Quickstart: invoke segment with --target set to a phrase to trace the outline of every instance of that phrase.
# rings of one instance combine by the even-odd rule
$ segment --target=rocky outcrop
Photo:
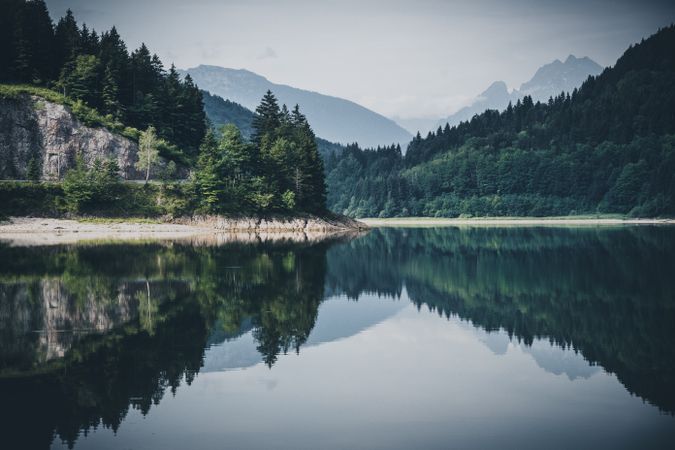
[[[194,226],[204,227],[220,231],[233,232],[273,233],[280,232],[321,233],[348,230],[363,230],[368,229],[367,225],[347,217],[338,215],[316,216],[308,215],[304,216],[285,217],[281,216],[249,217],[205,216],[197,216],[186,218],[176,219],[176,222]]]
[[[169,288],[186,289],[183,282],[168,283],[144,280],[113,280],[101,278],[89,280],[80,286],[69,286],[63,279],[47,277],[27,283],[0,283],[0,361],[14,361],[27,358],[31,360],[31,364],[41,364],[63,356],[79,339],[95,334],[102,334],[138,318],[141,313],[146,315],[140,318],[142,323],[147,326],[152,319],[147,316],[153,312],[153,307],[145,307],[146,303],[158,304],[164,301]],[[0,362],[0,372],[3,366]]]
[[[34,159],[41,169],[42,179],[51,180],[62,178],[68,169],[74,165],[77,154],[81,154],[89,166],[97,159],[102,161],[112,158],[116,159],[123,177],[127,179],[140,179],[144,177],[134,169],[138,148],[136,143],[104,128],[94,128],[83,125],[65,106],[48,101],[36,96],[23,95],[17,98],[0,98],[0,179],[26,179],[29,162]]]

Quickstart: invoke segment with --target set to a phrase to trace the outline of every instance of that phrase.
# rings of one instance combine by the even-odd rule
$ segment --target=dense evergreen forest
[[[100,34],[77,24],[71,10],[53,26],[44,1],[9,0],[0,4],[0,83],[4,83],[0,95],[11,96],[33,93],[54,100],[60,95],[76,116],[88,123],[107,126],[139,141],[138,169],[150,176],[161,157],[173,160],[191,171],[189,183],[158,188],[145,186],[143,190],[121,183],[114,161],[96,161],[92,167],[85,166],[81,155],[60,186],[32,186],[12,185],[0,187],[0,198],[7,199],[0,213],[15,214],[27,211],[54,214],[62,212],[134,215],[213,213],[324,212],[326,196],[323,165],[312,129],[297,105],[292,111],[279,106],[273,94],[268,91],[254,114],[241,107],[234,112],[239,116],[217,119],[246,123],[240,116],[251,117],[243,131],[246,138],[233,125],[213,132],[207,121],[203,94],[187,74],[182,81],[172,64],[167,72],[157,55],[152,55],[145,45],[130,53],[115,28]],[[36,181],[39,177],[39,163],[32,160],[27,174]],[[172,178],[175,166],[164,164],[163,178]],[[206,110],[216,99],[206,94]]]
[[[43,1],[7,0],[0,5],[0,83],[7,84],[47,88],[51,99],[61,94],[76,114],[83,107],[97,114],[97,121],[140,141],[145,133],[147,167],[160,156],[192,170],[191,184],[170,191],[180,197],[169,203],[171,213],[208,212],[323,211],[325,207],[352,216],[533,216],[608,213],[648,216],[675,215],[675,27],[670,26],[627,50],[614,66],[587,80],[579,89],[536,104],[529,96],[502,111],[488,110],[455,127],[446,126],[423,137],[417,134],[404,154],[398,145],[364,151],[355,144],[344,147],[318,139],[297,107],[292,112],[280,107],[270,92],[255,112],[199,90],[188,75],[182,81],[173,65],[166,71],[161,61],[143,45],[130,53],[115,28],[100,33],[78,24],[70,11],[54,25]],[[70,198],[59,202],[60,188],[49,187],[49,192],[36,192],[42,210],[98,211],[111,210],[110,205],[141,201],[139,196],[120,186],[113,167],[102,161],[95,167],[80,167],[70,175]],[[15,196],[20,189],[2,187],[1,197]],[[149,213],[152,200],[135,209]],[[233,122],[241,131],[219,126]],[[39,173],[37,162],[29,172]],[[208,118],[216,131],[209,131]],[[324,185],[324,164],[328,193]]]
[[[0,82],[21,83],[49,87],[62,93],[70,99],[79,100],[114,121],[143,131],[153,125],[160,137],[176,147],[185,156],[193,159],[206,132],[206,125],[201,93],[189,77],[181,80],[173,65],[167,71],[158,57],[152,54],[144,44],[130,53],[115,27],[100,34],[84,25],[79,26],[70,10],[53,26],[44,1],[4,0],[0,5]]]
[[[312,212],[321,212],[325,210],[326,194],[323,163],[318,151],[314,133],[297,104],[291,113],[284,105],[280,108],[274,95],[268,91],[253,116],[251,143],[245,140],[236,126],[230,124],[223,127],[219,142],[213,132],[209,131],[201,148],[194,179],[201,208],[211,212],[278,210],[296,210]]]
[[[326,162],[329,207],[334,211],[357,217],[426,216],[448,217],[465,216],[537,216],[588,213],[619,213],[637,216],[675,215],[675,26],[670,26],[627,50],[614,66],[596,77],[590,77],[578,90],[560,95],[543,104],[526,97],[502,112],[489,110],[455,127],[440,128],[424,138],[418,134],[410,144],[405,155],[396,147],[364,150],[353,144],[339,154],[329,156]]]

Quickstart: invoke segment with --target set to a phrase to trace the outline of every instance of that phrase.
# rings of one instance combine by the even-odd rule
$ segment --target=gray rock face
[[[85,126],[64,106],[36,97],[27,95],[17,99],[0,99],[0,179],[26,179],[29,161],[34,158],[41,166],[42,180],[54,180],[63,178],[68,168],[74,167],[76,156],[81,153],[86,164],[90,166],[97,159],[104,161],[111,158],[116,159],[120,169],[120,175],[126,179],[142,179],[143,175],[134,169],[138,150],[137,144],[104,128],[94,128]]]
[[[32,363],[37,365],[63,356],[79,339],[88,335],[105,333],[138,317],[141,304],[146,298],[146,292],[154,292],[155,284],[142,280],[129,280],[119,283],[114,290],[108,292],[92,289],[83,293],[75,293],[59,278],[45,278],[31,283],[0,283],[0,351],[0,359],[10,361],[19,355],[32,359]]]
[[[345,230],[365,230],[369,228],[364,224],[345,216],[321,217],[309,215],[302,217],[233,217],[206,215],[179,219],[175,222],[196,226],[205,227],[220,231],[231,232],[276,233],[282,232],[321,233]]]

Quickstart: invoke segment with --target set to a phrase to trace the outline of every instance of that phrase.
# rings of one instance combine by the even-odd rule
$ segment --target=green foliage
[[[211,123],[213,130],[218,134],[224,125],[232,124],[236,126],[240,131],[244,140],[250,141],[253,134],[253,125],[254,113],[248,109],[237,103],[211,94],[206,91],[202,91],[202,95],[204,100],[204,108],[208,119]],[[319,153],[324,159],[335,153],[339,153],[344,149],[343,145],[327,141],[319,137],[315,138]]]
[[[213,132],[208,133],[202,145],[193,181],[200,200],[200,211],[210,213],[231,213],[285,211],[322,212],[325,208],[325,189],[322,160],[319,156],[315,137],[309,125],[297,106],[291,114],[285,107],[279,108],[273,93],[267,92],[255,114],[253,126],[255,131],[253,143],[246,143],[236,126],[229,124],[222,128],[219,141]]]
[[[60,184],[54,183],[32,183],[4,181],[0,183],[0,216],[23,216],[27,215],[48,216],[54,216],[59,214],[63,198],[63,190]]]
[[[174,217],[192,214],[196,206],[194,200],[196,195],[191,185],[187,183],[140,184],[136,183],[106,182],[101,180],[111,180],[110,175],[104,173],[116,165],[110,162],[98,165],[98,169],[84,170],[72,175],[75,179],[70,182],[68,197],[65,183],[44,182],[40,183],[12,182],[0,181],[0,216],[21,216],[32,215],[46,217],[59,217],[65,214],[79,216],[94,215],[98,217],[131,218],[153,218],[167,215]],[[98,172],[98,176],[93,175],[94,170]],[[93,185],[92,189],[87,182]]]
[[[49,100],[67,104],[84,123],[91,126],[103,126],[138,140],[138,133],[133,129],[146,129],[151,125],[155,127],[158,135],[180,150],[180,159],[195,160],[197,148],[206,131],[206,120],[201,93],[189,77],[181,80],[173,65],[167,72],[157,56],[151,54],[145,45],[130,53],[115,27],[99,35],[85,26],[79,27],[70,9],[54,28],[44,1],[2,0],[0,7],[0,83],[21,83],[36,86],[57,88],[66,99],[58,99],[53,93],[46,93]]]
[[[200,195],[201,207],[208,212],[217,210],[220,203],[223,199],[224,193],[221,176],[218,165],[219,164],[218,145],[212,131],[209,130],[200,148],[200,155],[197,164],[197,169],[194,174],[194,181],[196,188]]]
[[[319,156],[314,134],[297,107],[293,113],[284,112],[278,129],[265,131],[265,137],[260,147],[244,141],[238,129],[232,124],[223,127],[219,139],[209,130],[201,146],[198,160],[190,182],[168,186],[163,185],[122,183],[118,178],[119,169],[115,161],[93,161],[88,168],[82,157],[78,157],[74,168],[68,171],[63,182],[63,196],[55,206],[71,213],[123,216],[146,216],[191,214],[195,212],[220,214],[321,213],[325,211],[325,190],[322,161]],[[177,167],[170,162],[160,168],[157,161],[164,152],[172,151],[172,146],[158,137],[151,125],[140,137],[139,163],[136,168],[146,171],[146,179],[150,170],[157,165],[161,178],[168,179],[175,175]],[[81,103],[75,103],[82,108],[88,108]],[[21,214],[31,213],[28,209]]]
[[[90,105],[95,105],[100,94],[97,90],[99,86],[99,67],[100,63],[97,57],[93,55],[79,55],[74,59],[65,64],[61,71],[61,75],[57,84],[64,94],[76,100],[80,100]]]
[[[206,91],[201,91],[204,103],[204,107],[206,115],[212,124],[214,129],[219,132],[224,125],[231,124],[235,125],[240,131],[244,139],[249,140],[253,133],[253,129],[252,125],[254,113],[239,104],[212,94]]]
[[[78,155],[75,167],[68,171],[63,182],[63,188],[66,208],[71,212],[76,213],[91,212],[97,209],[104,208],[115,201],[119,194],[121,184],[117,173],[119,169],[116,162],[112,161],[101,162],[100,160],[95,160],[91,168],[87,168],[82,157]]]
[[[145,171],[145,178],[146,182],[149,180],[152,168],[156,166],[159,162],[159,151],[160,139],[157,137],[155,128],[151,125],[148,129],[141,133],[139,140],[138,160],[135,165],[136,169],[140,171]]]
[[[121,122],[117,121],[111,116],[103,116],[94,109],[88,106],[80,100],[74,100],[62,94],[50,89],[28,85],[16,85],[0,84],[0,98],[9,99],[17,99],[27,95],[36,96],[57,104],[63,105],[69,108],[70,112],[85,125],[91,127],[102,127],[135,141],[138,141],[141,132],[134,128],[124,126]],[[37,102],[35,107],[39,108],[41,103]]]
[[[501,112],[489,110],[455,127],[447,126],[423,138],[418,134],[410,144],[404,158],[396,148],[362,150],[354,145],[325,159],[329,189],[328,206],[334,211],[357,217],[427,216],[444,217],[518,215],[539,216],[605,212],[654,216],[675,215],[675,60],[675,26],[670,26],[625,52],[615,66],[588,80],[570,95],[564,93],[542,104],[527,97]]]
[[[27,170],[26,179],[33,181],[39,181],[41,177],[41,169],[40,164],[38,159],[32,156],[28,163]]]
[[[285,208],[289,210],[293,210],[294,209],[296,205],[295,194],[293,191],[287,190],[282,195],[282,202]]]

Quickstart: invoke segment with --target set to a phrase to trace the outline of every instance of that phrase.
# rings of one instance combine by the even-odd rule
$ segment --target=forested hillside
[[[73,163],[57,177],[58,184],[40,184],[40,168],[46,157],[44,148],[36,148],[26,171],[33,184],[7,183],[0,186],[0,215],[84,213],[102,215],[188,215],[196,213],[238,214],[297,213],[324,213],[326,196],[323,166],[312,129],[298,106],[292,111],[280,106],[269,90],[254,113],[234,103],[226,103],[230,116],[212,116],[212,120],[236,122],[248,139],[232,124],[216,134],[208,129],[202,94],[188,74],[183,80],[172,66],[167,72],[157,56],[151,54],[145,45],[130,53],[114,27],[100,34],[78,24],[70,10],[54,27],[43,0],[11,0],[0,5],[0,96],[8,102],[25,100],[31,95],[44,100],[31,103],[34,108],[45,108],[45,101],[62,104],[75,118],[93,127],[103,126],[138,142],[136,169],[144,171],[148,180],[162,158],[174,159],[193,173],[187,182],[171,184],[167,180],[175,175],[175,163],[163,177],[165,183],[159,186],[124,184],[121,180],[114,149],[103,159],[84,155],[81,147],[75,155],[62,155],[64,159],[72,157]],[[10,113],[0,132],[17,127],[16,121]],[[207,108],[224,100],[207,95]]]
[[[207,117],[216,133],[220,133],[224,125],[232,124],[238,128],[242,136],[245,140],[249,141],[254,132],[253,128],[254,112],[237,103],[210,93],[206,91],[202,91],[204,102],[204,107]],[[339,152],[345,148],[341,144],[333,143],[319,137],[315,137],[319,153],[324,157],[332,153]]]
[[[0,82],[22,83],[48,87],[59,91],[70,99],[83,102],[107,117],[108,121],[143,131],[152,125],[160,136],[188,158],[194,158],[206,131],[206,127],[201,94],[190,78],[181,79],[173,66],[166,70],[157,55],[153,55],[144,44],[130,53],[115,27],[100,34],[84,25],[79,26],[71,10],[53,26],[44,1],[4,0],[0,4]]]
[[[506,108],[509,102],[516,102],[526,96],[532,97],[533,101],[546,102],[549,97],[554,97],[563,92],[572,92],[575,88],[579,88],[588,77],[598,75],[602,72],[603,68],[588,57],[577,58],[573,55],[569,55],[564,62],[556,60],[539,68],[531,79],[521,84],[520,88],[509,92],[507,85],[504,81],[495,81],[470,104],[444,119],[437,122],[434,126],[420,130],[424,133],[432,131],[439,126],[443,127],[448,122],[452,127],[464,121],[470,120],[475,115],[490,109],[502,111]]]
[[[214,129],[218,132],[224,125],[233,124],[238,128],[244,138],[248,140],[252,136],[253,132],[252,126],[254,113],[250,110],[237,103],[210,93],[206,91],[202,91],[204,103],[204,109],[207,117]]]
[[[353,146],[326,162],[330,209],[353,216],[417,216],[560,215],[603,212],[648,216],[675,215],[675,26],[670,26],[627,50],[614,66],[596,77],[590,77],[580,89],[551,98],[547,103],[534,103],[529,95],[501,112],[489,110],[455,127],[445,126],[423,138],[418,134],[403,157],[398,149],[362,150]]]

